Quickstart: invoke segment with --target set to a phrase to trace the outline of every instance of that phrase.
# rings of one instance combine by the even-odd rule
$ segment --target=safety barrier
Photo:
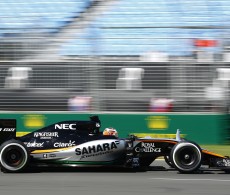
[[[226,128],[225,114],[213,113],[202,114],[198,113],[140,113],[137,114],[133,113],[86,113],[64,112],[59,113],[49,112],[24,112],[16,113],[8,112],[6,113],[0,113],[0,118],[13,118],[17,119],[17,136],[21,136],[30,132],[34,131],[43,127],[60,121],[73,120],[89,120],[89,116],[98,115],[102,123],[101,131],[102,130],[107,127],[113,127],[117,129],[119,133],[119,137],[126,137],[132,133],[138,136],[143,137],[170,138],[174,138],[177,129],[180,129],[181,135],[187,139],[190,139],[199,143],[200,144],[224,144],[228,135]]]

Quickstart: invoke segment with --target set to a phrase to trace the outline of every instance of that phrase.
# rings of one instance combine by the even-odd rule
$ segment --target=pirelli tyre
[[[4,172],[9,172],[11,173],[16,172],[20,172],[24,170],[27,166],[29,161],[29,154],[27,149],[23,143],[17,140],[11,140],[4,142],[0,147],[0,162],[1,170]]]
[[[202,161],[202,153],[200,148],[197,144],[190,142],[180,142],[173,147],[170,154],[170,160],[172,163],[173,167],[177,169],[179,172],[184,173],[192,173],[196,171],[200,168]]]

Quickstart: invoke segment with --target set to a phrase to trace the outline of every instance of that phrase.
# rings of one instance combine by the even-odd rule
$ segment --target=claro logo
[[[71,141],[70,139],[69,143],[65,143],[59,142],[54,143],[54,147],[70,147],[75,146],[75,141]]]
[[[55,129],[59,129],[70,130],[76,130],[76,124],[55,124]]]

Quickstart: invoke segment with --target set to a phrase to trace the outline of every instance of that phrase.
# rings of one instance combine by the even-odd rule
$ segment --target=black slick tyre
[[[1,170],[4,172],[12,173],[17,172],[21,172],[27,167],[29,160],[29,154],[27,149],[23,143],[17,140],[11,140],[4,142],[0,147],[0,162]]]
[[[173,167],[177,169],[180,173],[192,173],[196,171],[200,168],[202,161],[202,153],[200,148],[197,144],[190,142],[180,142],[174,146],[171,151],[170,156],[170,160],[172,163]]]

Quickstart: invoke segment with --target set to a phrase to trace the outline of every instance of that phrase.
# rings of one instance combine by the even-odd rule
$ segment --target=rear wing
[[[16,138],[16,119],[0,119],[0,145],[4,142],[10,139]]]

